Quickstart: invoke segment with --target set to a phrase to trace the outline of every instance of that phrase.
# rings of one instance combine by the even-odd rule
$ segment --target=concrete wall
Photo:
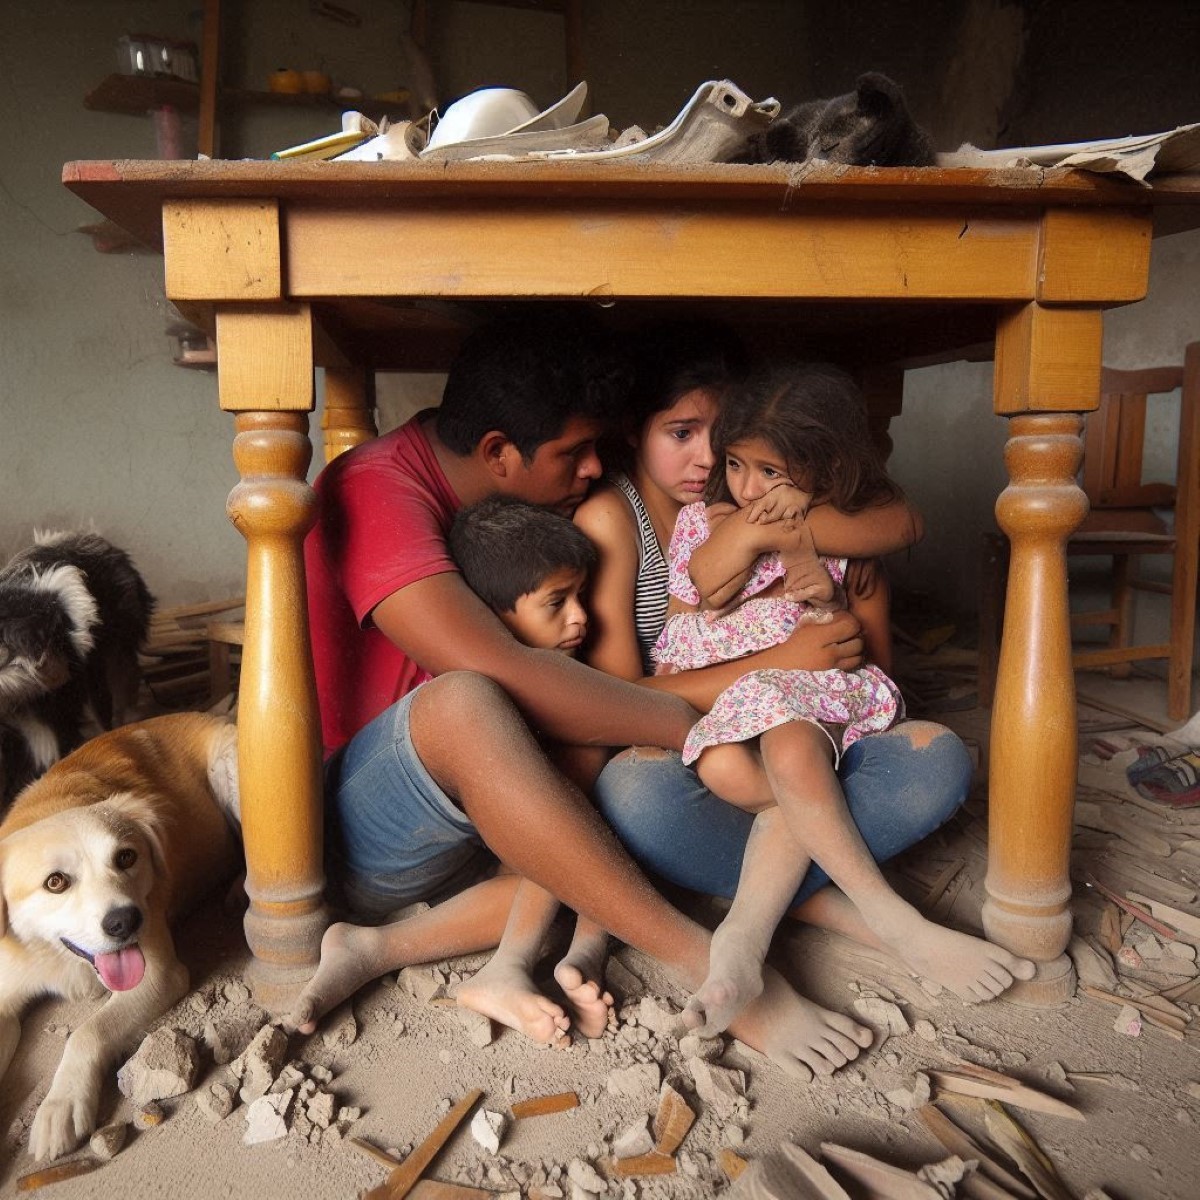
[[[96,215],[60,186],[61,163],[70,159],[156,156],[148,119],[86,111],[81,97],[112,69],[117,36],[134,29],[198,37],[197,0],[46,0],[7,7],[0,55],[0,552],[17,548],[35,525],[94,525],[130,550],[164,602],[228,595],[242,587],[242,542],[223,517],[224,498],[236,478],[229,455],[232,421],[216,409],[213,376],[172,367],[159,257],[97,254],[75,227]],[[616,126],[665,124],[703,79],[729,76],[757,99],[774,94],[786,102],[846,90],[862,69],[883,69],[905,83],[914,110],[945,146],[973,103],[966,136],[1008,144],[1157,129],[1200,117],[1200,84],[1184,49],[1195,44],[1199,9],[1184,3],[1069,3],[1016,6],[993,0],[830,4],[820,0],[666,3],[588,0],[583,43],[594,111],[605,111]],[[904,416],[895,422],[896,471],[926,511],[931,534],[902,571],[927,588],[967,604],[973,600],[975,547],[1003,478],[999,455],[1005,423],[990,415],[990,367],[963,365],[912,373]],[[305,0],[242,0],[224,5],[227,81],[258,89],[275,66],[324,67],[338,80],[378,93],[404,82],[399,38],[408,7],[390,0],[348,0],[365,21],[356,31],[314,16]],[[568,90],[561,21],[547,14],[454,0],[431,3],[430,57],[445,98],[489,82],[521,86],[545,106]],[[1195,293],[1200,232],[1158,242],[1150,301],[1112,314],[1107,325],[1111,361],[1134,364],[1145,354],[1174,356],[1200,329]],[[223,154],[253,157],[337,127],[335,110],[248,111],[223,123]],[[1004,72],[984,76],[1000,49],[1023,63],[1011,87]]]

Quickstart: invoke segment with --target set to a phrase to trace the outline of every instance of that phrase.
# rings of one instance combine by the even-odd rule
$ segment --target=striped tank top
[[[655,667],[652,651],[665,624],[668,600],[668,568],[643,500],[630,480],[622,471],[611,475],[611,481],[624,495],[634,514],[639,531],[638,564],[634,596],[635,628],[645,675],[653,674]]]

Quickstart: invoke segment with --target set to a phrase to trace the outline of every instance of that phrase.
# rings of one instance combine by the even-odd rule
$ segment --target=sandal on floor
[[[1200,806],[1200,752],[1188,751],[1160,763],[1140,777],[1135,784],[1136,791],[1145,798],[1163,806],[1180,809]]]

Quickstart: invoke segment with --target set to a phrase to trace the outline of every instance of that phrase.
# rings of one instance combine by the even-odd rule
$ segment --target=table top
[[[532,162],[382,163],[115,160],[68,162],[63,169],[63,184],[99,212],[152,247],[161,248],[164,200],[277,199],[282,211],[354,215],[413,209],[454,212],[568,212],[581,205],[619,218],[621,211],[667,215],[720,213],[774,217],[950,213],[969,218],[1023,219],[1051,207],[1150,211],[1158,234],[1200,227],[1200,176],[1168,176],[1148,188],[1119,177],[1048,168],[857,168],[825,163],[755,165]],[[643,320],[647,304],[659,315],[704,314],[722,317],[741,327],[751,346],[777,344],[782,333],[793,350],[848,362],[920,363],[989,355],[997,306],[935,299],[898,304],[863,300],[843,305],[822,300],[760,299],[748,302],[710,297],[684,301],[624,300],[604,317],[617,328]],[[315,312],[347,348],[376,368],[439,369],[453,351],[474,306],[471,301],[402,301],[376,296],[313,301]],[[187,316],[209,325],[205,305],[187,306]]]

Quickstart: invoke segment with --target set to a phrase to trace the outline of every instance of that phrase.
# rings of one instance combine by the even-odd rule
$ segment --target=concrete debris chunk
[[[609,989],[614,992],[620,1001],[628,1001],[644,992],[645,986],[642,980],[624,965],[616,955],[610,955],[605,966],[605,981]]]
[[[647,1101],[658,1093],[661,1081],[661,1070],[655,1062],[635,1064],[631,1066],[617,1069],[609,1073],[606,1084],[606,1089],[610,1095],[627,1098],[638,1101]]]
[[[878,1049],[892,1036],[899,1036],[910,1032],[909,1023],[898,1005],[878,997],[864,997],[856,998],[852,1003],[852,1007],[862,1023],[874,1030],[876,1037],[873,1048]]]
[[[337,1010],[328,1024],[323,1036],[323,1042],[326,1047],[345,1047],[353,1044],[357,1038],[358,1032],[358,1026],[350,1005],[346,1004]]]
[[[703,1037],[694,1033],[686,1035],[679,1040],[679,1050],[684,1059],[697,1058],[712,1062],[718,1061],[725,1052],[725,1042],[720,1036],[712,1037]]]
[[[930,1101],[931,1093],[931,1084],[928,1075],[922,1072],[916,1072],[913,1087],[909,1088],[894,1089],[885,1093],[886,1098],[889,1102],[906,1111],[912,1111],[922,1108]]]
[[[913,1026],[913,1032],[922,1040],[931,1043],[935,1043],[937,1039],[937,1030],[933,1023],[927,1019],[921,1018],[916,1021]]]
[[[225,999],[235,1005],[242,1005],[251,999],[251,992],[241,981],[233,980],[226,984],[222,990]]]
[[[570,1160],[567,1170],[567,1176],[571,1183],[589,1195],[600,1195],[607,1191],[607,1184],[597,1173],[591,1164],[580,1158]]]
[[[1129,1005],[1123,1005],[1118,1014],[1113,1027],[1116,1032],[1129,1037],[1138,1037],[1142,1030],[1141,1015],[1138,1010]]]
[[[651,1132],[649,1117],[644,1117],[623,1129],[614,1139],[612,1148],[614,1160],[634,1158],[648,1153],[654,1149],[654,1139]]]
[[[215,1124],[223,1120],[232,1112],[234,1105],[234,1098],[232,1090],[219,1082],[199,1091],[196,1095],[196,1105],[200,1112],[211,1122]]]
[[[128,1131],[128,1122],[119,1122],[102,1127],[95,1132],[90,1139],[89,1148],[96,1157],[105,1161],[110,1160],[118,1154],[124,1146]]]
[[[316,1126],[322,1129],[330,1128],[335,1118],[336,1106],[336,1099],[333,1094],[326,1092],[317,1092],[308,1099],[304,1109],[309,1120]]]
[[[800,1197],[824,1200],[850,1200],[849,1195],[826,1169],[799,1146],[789,1142],[782,1142],[775,1151],[746,1166],[733,1154],[739,1165],[735,1184],[726,1194],[729,1200],[796,1200]]]
[[[445,989],[441,977],[436,977],[427,969],[412,967],[405,967],[398,973],[396,985],[421,1004],[426,1004],[440,992]]]
[[[1067,952],[1076,970],[1080,983],[1112,991],[1117,985],[1117,978],[1111,959],[1105,951],[1091,942],[1078,937],[1073,937],[1067,947]]]
[[[281,1093],[265,1094],[250,1103],[245,1113],[246,1129],[243,1135],[243,1144],[251,1145],[283,1138],[289,1133],[287,1117],[293,1098],[293,1092],[289,1090]]]
[[[260,1029],[242,1054],[230,1067],[243,1082],[238,1095],[247,1105],[267,1093],[286,1060],[288,1041],[286,1033],[278,1026],[267,1024]]]
[[[199,1052],[195,1040],[181,1030],[163,1026],[147,1036],[134,1054],[118,1071],[118,1087],[135,1105],[186,1093],[194,1086],[199,1070]]]
[[[141,1106],[135,1113],[133,1117],[133,1126],[140,1130],[146,1130],[161,1125],[166,1118],[166,1114],[162,1107],[154,1100]]]
[[[475,1045],[481,1048],[488,1046],[494,1041],[496,1036],[494,1027],[492,1022],[487,1016],[469,1008],[460,1007],[456,1010],[458,1018],[466,1032],[468,1039]]]
[[[473,1116],[470,1126],[471,1135],[479,1145],[493,1155],[498,1153],[507,1122],[503,1114],[481,1108]]]
[[[295,1064],[288,1064],[280,1072],[269,1087],[269,1092],[278,1093],[289,1089],[298,1090],[301,1085],[306,1082],[302,1071]]]
[[[691,1071],[697,1094],[718,1119],[724,1120],[739,1112],[738,1102],[746,1097],[746,1081],[744,1072],[708,1063],[701,1059],[691,1059],[687,1065]]]
[[[645,1027],[657,1036],[676,1036],[684,1029],[679,1011],[668,1001],[663,1001],[651,996],[644,996],[637,1007],[637,1017],[639,1025]]]

